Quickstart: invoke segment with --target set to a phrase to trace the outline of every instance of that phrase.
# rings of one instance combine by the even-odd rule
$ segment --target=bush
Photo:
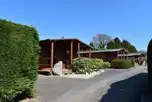
[[[133,67],[134,64],[133,61],[129,60],[112,60],[111,65],[112,68],[116,68],[125,69]]]
[[[152,92],[152,39],[149,43],[147,51],[147,58],[148,72],[148,76],[149,84]]]
[[[131,61],[132,65],[133,68],[135,65],[135,60],[132,59]]]
[[[0,66],[0,102],[12,102],[14,98],[18,96],[19,95],[23,95],[30,96],[34,93],[30,91],[34,89],[34,85],[37,78],[38,59],[39,51],[39,40],[37,31],[33,28],[25,25],[16,24],[5,20],[0,20]]]
[[[83,74],[90,73],[96,71],[98,71],[103,68],[107,68],[110,67],[110,63],[106,62],[102,62],[104,61],[101,59],[96,59],[82,58],[75,58],[77,59],[73,59],[72,64],[72,68],[73,72],[77,73],[78,74]]]

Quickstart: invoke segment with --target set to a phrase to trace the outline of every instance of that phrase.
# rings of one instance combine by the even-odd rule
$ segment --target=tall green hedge
[[[37,78],[38,59],[39,49],[39,40],[37,31],[32,27],[26,26],[27,25],[16,24],[9,21],[4,20],[0,20],[0,102],[12,102],[15,97],[22,94],[30,96],[32,95],[32,91],[34,87],[35,82]]]
[[[149,84],[152,91],[152,40],[150,40],[147,51],[147,61],[148,65],[147,63],[148,67],[148,76]]]

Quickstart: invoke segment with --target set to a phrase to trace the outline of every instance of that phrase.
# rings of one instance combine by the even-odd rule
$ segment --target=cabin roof
[[[124,51],[128,52],[126,49],[122,48],[118,49],[109,49],[103,50],[91,51],[83,51],[79,52],[83,54],[84,53],[90,53],[88,52],[95,53],[100,53],[113,52],[118,52],[122,50],[126,50]]]
[[[57,39],[50,39],[40,40],[41,44],[43,42],[51,41],[49,42],[54,41],[54,42],[65,41],[65,42],[68,41],[75,41],[80,42],[82,46],[84,46],[88,48],[90,48],[92,47],[82,41],[76,38],[59,38]]]

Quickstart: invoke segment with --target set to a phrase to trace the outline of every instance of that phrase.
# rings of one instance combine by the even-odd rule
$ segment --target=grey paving
[[[137,69],[121,70],[117,70],[109,69],[105,72],[100,75],[96,76],[93,78],[87,80],[85,79],[79,79],[61,78],[41,77],[39,77],[39,78],[36,85],[37,91],[37,96],[40,96],[42,101],[43,102],[85,102],[83,101],[92,102],[113,102],[114,98],[115,100],[118,99],[115,102],[132,102],[130,101],[122,101],[122,100],[126,93],[130,94],[132,92],[137,92],[131,90],[134,89],[138,86],[136,90],[141,87],[139,87],[139,86],[143,85],[142,82],[146,77],[144,70],[146,69],[144,68],[135,68]],[[128,99],[133,100],[134,96],[130,95],[128,95]],[[133,77],[130,79],[128,78]],[[143,71],[144,72],[144,76],[143,73]],[[110,98],[111,100],[108,99]]]
[[[147,73],[140,73],[136,75],[127,79],[116,82],[111,84],[109,89],[107,90],[106,94],[102,96],[100,102],[113,102],[114,99],[117,102],[141,102],[141,96],[147,91],[148,85],[147,77]],[[103,92],[101,91],[100,91],[101,93]]]

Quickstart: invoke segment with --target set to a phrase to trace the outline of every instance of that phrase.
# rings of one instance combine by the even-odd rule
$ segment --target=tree
[[[128,52],[134,53],[138,52],[136,48],[134,47],[136,46],[130,45],[128,49],[130,51]]]
[[[90,44],[89,44],[93,50],[96,50],[93,43],[91,41]]]
[[[126,44],[127,45],[131,45],[129,41],[125,40],[122,41],[123,45]]]
[[[99,45],[98,50],[102,50],[105,49],[105,45],[101,42]]]
[[[115,49],[116,48],[115,45],[114,41],[110,41],[107,45],[107,49]]]
[[[125,40],[122,41],[123,47],[123,48],[127,49],[130,53],[134,53],[138,52],[134,45],[132,45],[129,41]]]
[[[115,49],[124,48],[128,50],[129,52],[134,53],[138,52],[135,46],[130,43],[129,41],[125,40],[122,41],[118,38],[120,37],[114,37],[116,38],[112,39],[113,38],[105,34],[99,34],[93,37],[91,42],[90,45],[94,50],[99,50],[108,48],[106,49]]]
[[[116,48],[122,48],[122,44],[121,40],[117,37],[114,39],[115,47]]]
[[[122,43],[123,44],[123,48],[128,49],[130,45],[131,45],[129,41],[125,40],[123,40]]]
[[[107,45],[107,49],[115,49],[122,48],[122,44],[119,38],[117,37],[112,41],[110,41]]]
[[[95,49],[104,49],[107,45],[108,42],[112,40],[112,37],[108,35],[104,34],[97,34],[97,35],[93,37],[91,42],[93,45]]]
[[[132,45],[129,41],[125,40],[124,39],[121,43],[121,40],[117,37],[112,41],[110,41],[107,45],[107,49],[114,49],[123,48],[127,49],[130,53],[134,53],[138,52],[134,45]]]

